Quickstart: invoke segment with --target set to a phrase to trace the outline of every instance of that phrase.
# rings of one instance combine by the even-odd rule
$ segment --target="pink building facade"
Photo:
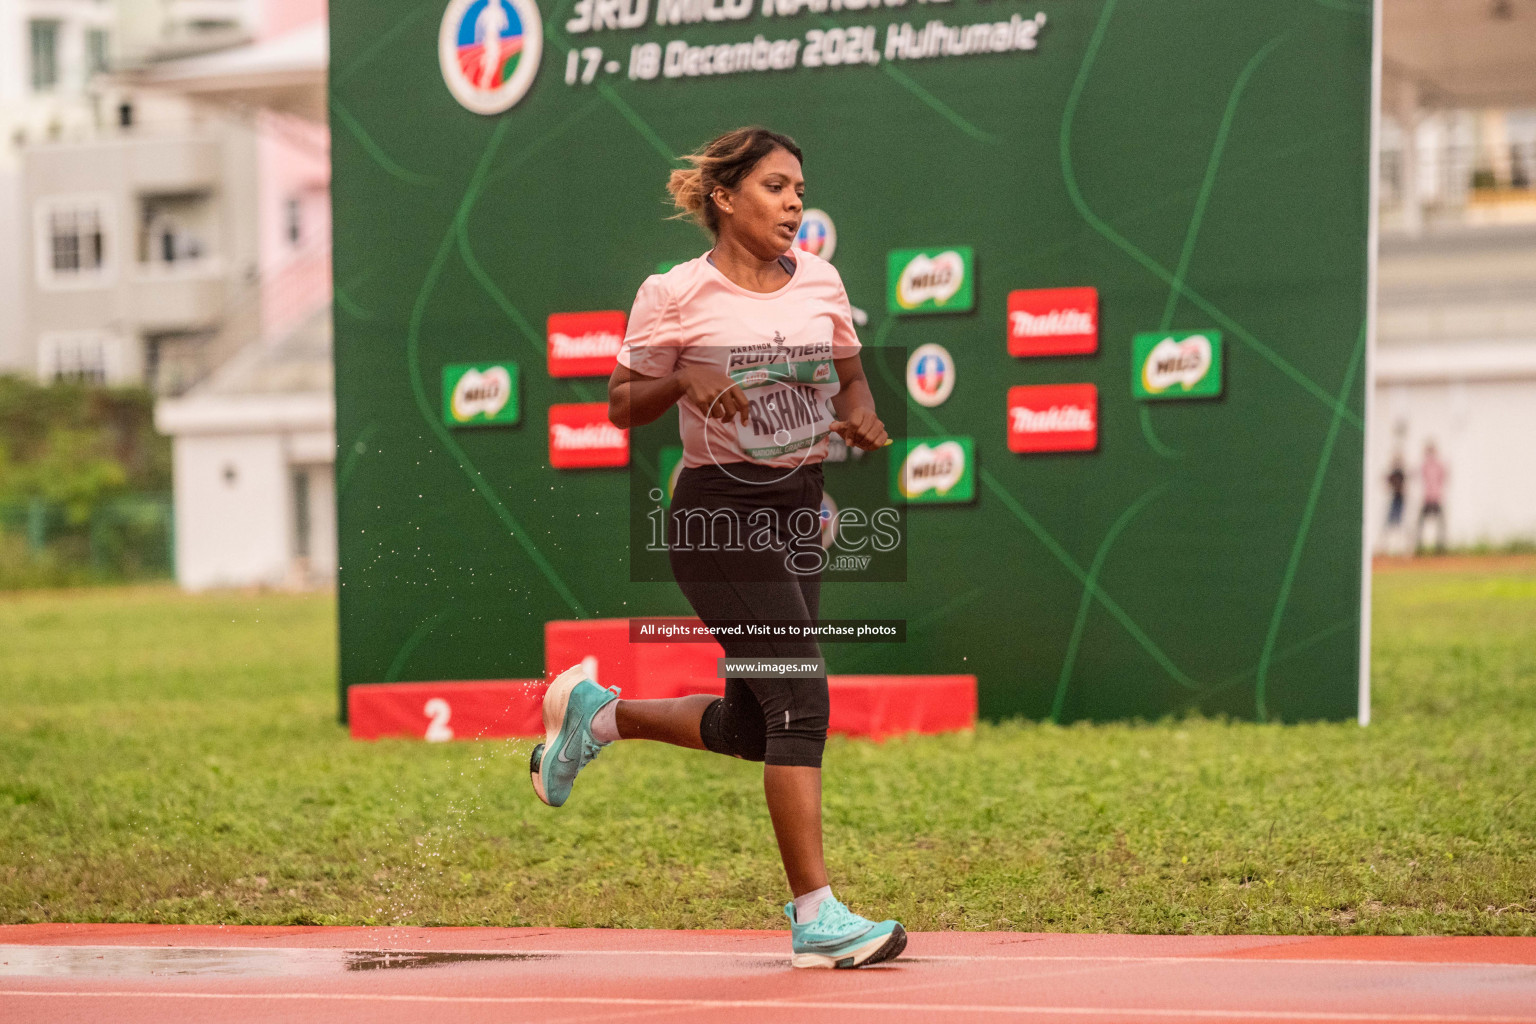
[[[281,338],[331,300],[331,254],[329,133],[326,125],[292,115],[263,110],[258,119],[258,239],[261,281],[262,335],[269,340]],[[325,0],[263,0],[257,41],[264,44],[302,33],[325,33],[327,12]]]

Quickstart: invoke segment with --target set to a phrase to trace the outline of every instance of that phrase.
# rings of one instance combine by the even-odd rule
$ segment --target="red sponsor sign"
[[[1007,426],[1009,450],[1018,453],[1094,450],[1097,445],[1098,406],[1096,385],[1090,384],[1066,384],[1061,385],[1015,386],[1008,391]]]
[[[548,680],[495,680],[351,685],[347,690],[348,714],[352,738],[370,740],[388,736],[416,737],[432,742],[512,736],[543,736],[542,703]]]
[[[625,466],[629,460],[629,446],[628,431],[612,425],[607,416],[608,404],[600,403],[559,404],[549,406],[549,461],[554,469]]]
[[[548,373],[554,377],[609,376],[616,365],[616,356],[623,342],[626,330],[626,314],[622,310],[551,314],[547,320]]]
[[[1083,354],[1095,353],[1098,343],[1098,300],[1096,287],[1074,287],[1068,288],[1011,291],[1008,298],[1008,350],[1010,355],[1023,357]]]

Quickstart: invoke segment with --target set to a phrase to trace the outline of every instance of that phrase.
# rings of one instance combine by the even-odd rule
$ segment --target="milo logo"
[[[1222,393],[1221,334],[1215,331],[1195,332],[1146,332],[1135,335],[1133,341],[1133,393],[1140,399],[1199,398],[1217,397]]]
[[[891,495],[893,500],[914,503],[969,502],[975,498],[974,443],[971,437],[940,437],[936,438],[910,438],[897,442],[906,450],[892,459]]]
[[[969,247],[955,247],[939,250],[898,250],[888,254],[888,310],[893,313],[927,313],[968,311],[974,308],[975,300],[973,262],[973,250]]]
[[[456,364],[443,367],[443,420],[448,426],[509,425],[519,422],[520,414],[517,398],[518,367],[514,364]]]

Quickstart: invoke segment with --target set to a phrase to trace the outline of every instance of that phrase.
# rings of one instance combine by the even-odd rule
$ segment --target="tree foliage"
[[[39,498],[64,509],[70,522],[84,523],[101,501],[123,492],[160,492],[170,489],[170,441],[153,430],[153,396],[141,388],[112,388],[69,381],[45,385],[17,376],[0,376],[0,503]]]

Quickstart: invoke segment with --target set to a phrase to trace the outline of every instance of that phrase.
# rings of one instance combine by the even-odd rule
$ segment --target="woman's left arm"
[[[832,401],[838,419],[831,424],[831,429],[841,435],[848,444],[866,450],[877,449],[886,443],[888,436],[883,424],[876,414],[874,401],[858,353],[846,358],[833,359],[841,389]]]

